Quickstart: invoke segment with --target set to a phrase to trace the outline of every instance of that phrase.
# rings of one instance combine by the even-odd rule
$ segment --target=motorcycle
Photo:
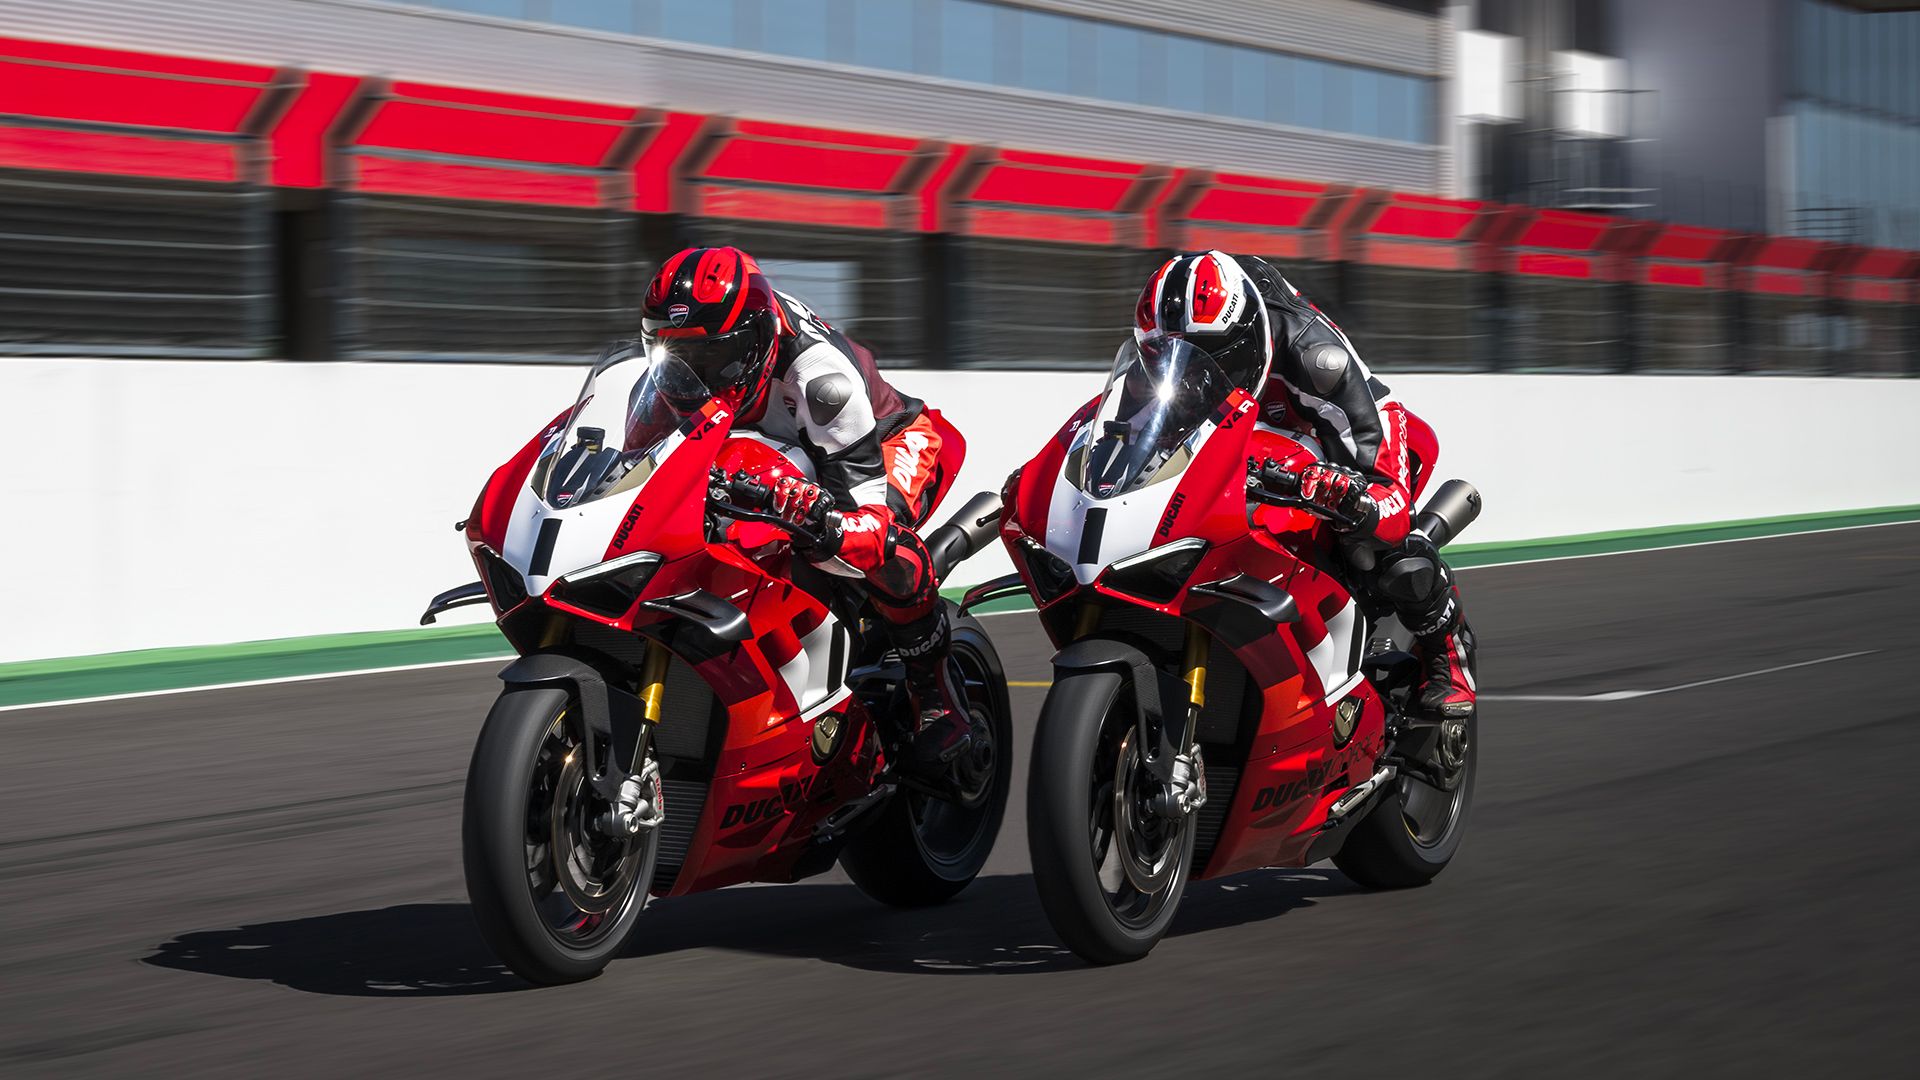
[[[893,766],[916,721],[903,672],[867,602],[858,573],[836,561],[817,567],[797,550],[810,536],[769,513],[770,486],[784,475],[812,476],[813,464],[802,450],[732,426],[737,419],[682,361],[627,341],[602,352],[575,403],[490,476],[462,530],[481,580],[435,596],[421,622],[460,605],[488,603],[518,657],[498,674],[505,685],[481,729],[466,781],[462,837],[467,891],[484,940],[516,974],[540,984],[591,979],[623,948],[649,897],[682,896],[747,881],[795,882],[840,864],[866,894],[890,905],[932,905],[954,896],[980,872],[1003,818],[1011,772],[1009,706],[1003,666],[980,624],[953,611],[952,675],[965,696],[973,743],[940,778],[906,777]],[[983,493],[926,538],[940,576],[992,539],[1000,510],[997,497]],[[931,506],[947,493],[965,445],[935,412],[950,454]]]
[[[1475,754],[1471,730],[1443,732],[1409,701],[1420,670],[1414,657],[1382,640],[1369,649],[1369,629],[1391,609],[1343,583],[1340,560],[1367,558],[1366,549],[1342,545],[1326,517],[1298,496],[1298,470],[1320,456],[1312,439],[1259,425],[1256,399],[1232,384],[1210,355],[1180,339],[1159,337],[1122,347],[1101,396],[1086,405],[1007,483],[1002,538],[1018,572],[970,591],[962,607],[1025,592],[1056,647],[1055,675],[1037,723],[1029,779],[1028,834],[1036,887],[1053,928],[1077,955],[1102,965],[1140,959],[1167,933],[1189,879],[1213,879],[1264,866],[1304,866],[1326,858],[1365,887],[1423,884],[1444,869],[1461,842],[1472,798]],[[1477,517],[1480,496],[1465,482],[1448,481],[1416,519],[1438,546],[1447,543]],[[1250,459],[1274,458],[1265,483],[1249,481]]]

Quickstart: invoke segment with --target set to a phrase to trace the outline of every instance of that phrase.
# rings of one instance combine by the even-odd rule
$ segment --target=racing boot
[[[1413,650],[1423,666],[1416,696],[1422,713],[1439,718],[1473,719],[1476,709],[1476,691],[1473,672],[1475,665],[1475,641],[1471,628],[1461,621],[1452,632],[1416,637]]]
[[[1469,727],[1476,713],[1475,638],[1468,626],[1451,573],[1425,534],[1414,532],[1401,547],[1382,558],[1375,586],[1393,605],[1398,616],[1415,638],[1413,651],[1421,664],[1413,699],[1424,720],[1439,724],[1437,762],[1447,773],[1455,773],[1464,764]]]
[[[1451,629],[1416,636],[1414,650],[1421,662],[1420,682],[1416,689],[1416,700],[1421,713],[1440,724],[1435,754],[1439,767],[1451,778],[1465,765],[1471,721],[1476,713],[1475,662],[1475,644],[1473,632],[1457,614],[1458,606],[1456,602],[1452,607],[1456,614]]]
[[[938,778],[971,744],[971,728],[962,696],[953,685],[948,662],[952,637],[943,604],[927,616],[894,629],[894,644],[906,667],[907,680],[919,719],[903,766],[906,772],[925,779]]]

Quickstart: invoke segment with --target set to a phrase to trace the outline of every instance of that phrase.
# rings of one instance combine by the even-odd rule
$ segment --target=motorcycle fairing
[[[1185,621],[1216,599],[1192,593],[1192,586],[1245,574],[1285,589],[1294,599],[1299,617],[1267,633],[1228,647],[1261,698],[1253,732],[1239,731],[1234,747],[1209,747],[1209,763],[1220,753],[1245,754],[1234,782],[1217,795],[1230,803],[1198,878],[1216,877],[1259,866],[1298,864],[1320,833],[1329,807],[1345,790],[1368,777],[1385,741],[1385,707],[1358,669],[1368,627],[1357,603],[1322,563],[1317,519],[1297,510],[1275,510],[1250,529],[1244,488],[1245,462],[1251,452],[1317,456],[1310,448],[1260,424],[1251,397],[1237,390],[1187,443],[1192,455],[1177,476],[1099,499],[1071,481],[1073,450],[1086,444],[1095,413],[1085,407],[1021,470],[1002,535],[1029,589],[1040,595],[1019,545],[1028,537],[1043,537],[1043,548],[1072,566],[1074,589],[1041,604],[1044,623],[1058,646],[1066,644],[1073,620],[1046,615],[1094,597],[1107,607],[1139,607]],[[1112,563],[1191,538],[1206,540],[1209,546],[1171,600],[1156,601],[1113,587]],[[1347,699],[1355,701],[1351,736],[1335,746],[1333,712]]]

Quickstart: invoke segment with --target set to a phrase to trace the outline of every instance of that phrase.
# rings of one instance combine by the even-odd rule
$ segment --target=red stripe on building
[[[637,157],[633,167],[633,209],[643,212],[665,213],[675,210],[673,170],[707,119],[702,115],[680,112],[667,112],[661,117],[657,128]]]
[[[972,148],[962,145],[948,146],[946,155],[921,184],[918,194],[920,204],[919,227],[922,232],[943,232],[947,226],[945,208],[949,196],[948,187],[963,161],[972,153]]]
[[[778,222],[802,222],[816,225],[868,229],[886,229],[890,224],[886,204],[871,197],[819,193],[774,191],[711,186],[701,189],[693,211],[705,216]]]
[[[1526,252],[1518,255],[1515,261],[1515,271],[1522,274],[1583,279],[1595,277],[1593,260],[1589,258],[1548,253]]]
[[[911,158],[903,153],[880,153],[869,150],[734,138],[701,170],[703,177],[846,191],[881,193],[893,187]]]
[[[274,184],[291,187],[315,188],[327,185],[328,133],[364,82],[358,77],[313,72],[307,76],[305,85],[270,132],[271,157],[270,176]]]
[[[240,179],[238,153],[241,148],[236,143],[123,134],[24,127],[0,126],[0,166],[26,169],[53,170],[106,175],[154,177],[205,182],[231,183]]]
[[[392,159],[374,156],[360,156],[354,186],[359,190],[402,195],[588,207],[599,205],[601,198],[600,177],[590,175],[533,171],[499,166]]]
[[[1107,245],[1115,242],[1117,237],[1116,223],[1111,218],[1083,217],[992,207],[975,207],[968,214],[966,233],[977,236],[1028,239],[1068,243]]]

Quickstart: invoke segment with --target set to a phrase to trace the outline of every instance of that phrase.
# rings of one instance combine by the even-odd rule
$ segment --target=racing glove
[[[1355,470],[1322,462],[1316,462],[1301,470],[1299,495],[1304,500],[1326,512],[1337,531],[1342,533],[1371,532],[1378,520],[1379,510],[1365,477]]]
[[[820,485],[798,477],[786,476],[777,480],[772,493],[772,508],[774,513],[790,524],[815,530],[824,521],[832,500]]]

